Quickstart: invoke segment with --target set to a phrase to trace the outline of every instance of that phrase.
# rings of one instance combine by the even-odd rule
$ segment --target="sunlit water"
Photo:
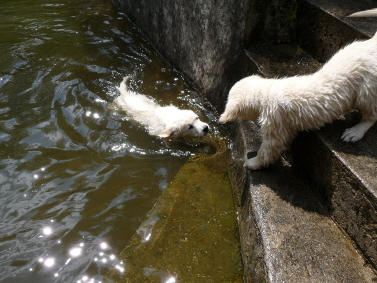
[[[133,77],[130,87],[142,93],[149,94],[163,104],[173,104],[196,111],[202,120],[211,124],[212,135],[218,134],[213,114],[193,89],[187,86],[180,74],[165,62],[126,17],[112,5],[110,0],[9,0],[0,1],[0,154],[0,282],[99,282],[110,267],[123,273],[125,264],[116,257],[136,230],[154,203],[189,156],[214,149],[204,143],[194,144],[179,142],[166,143],[161,139],[149,136],[146,130],[109,106],[117,95],[117,87],[125,74]]]

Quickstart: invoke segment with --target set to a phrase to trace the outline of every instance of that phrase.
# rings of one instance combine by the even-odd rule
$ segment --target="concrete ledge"
[[[260,135],[259,130],[254,124],[237,122],[232,125],[232,179],[239,216],[240,233],[244,258],[246,282],[371,282],[376,279],[374,272],[366,264],[365,260],[357,251],[348,237],[335,225],[313,193],[304,182],[299,179],[289,164],[283,160],[267,169],[256,171],[246,171],[243,167],[244,158],[259,149],[260,141]]]

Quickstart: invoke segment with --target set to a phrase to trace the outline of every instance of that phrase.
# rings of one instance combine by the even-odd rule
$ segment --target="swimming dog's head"
[[[173,116],[167,124],[165,128],[159,135],[160,137],[171,138],[189,138],[202,137],[206,135],[209,131],[209,125],[201,121],[198,116],[193,111],[189,110],[179,110],[179,115]]]

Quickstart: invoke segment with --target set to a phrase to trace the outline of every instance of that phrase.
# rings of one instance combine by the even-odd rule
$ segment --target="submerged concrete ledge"
[[[227,171],[229,162],[226,141],[219,138],[216,142],[211,141],[217,150],[212,154],[199,154],[193,157],[183,165],[173,180],[164,191],[146,218],[118,258],[125,263],[125,273],[119,273],[116,269],[107,274],[107,279],[117,283],[134,282],[227,282],[239,283],[243,281],[243,269],[238,236],[238,230]]]

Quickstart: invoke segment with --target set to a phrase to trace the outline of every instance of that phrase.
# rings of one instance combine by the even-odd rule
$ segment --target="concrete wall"
[[[152,1],[144,0],[113,0],[149,38],[159,52],[173,65],[195,84],[200,92],[207,96],[220,112],[224,106],[229,89],[239,77],[236,76],[237,60],[242,49],[248,12],[251,0],[201,0],[179,1],[157,0]]]

